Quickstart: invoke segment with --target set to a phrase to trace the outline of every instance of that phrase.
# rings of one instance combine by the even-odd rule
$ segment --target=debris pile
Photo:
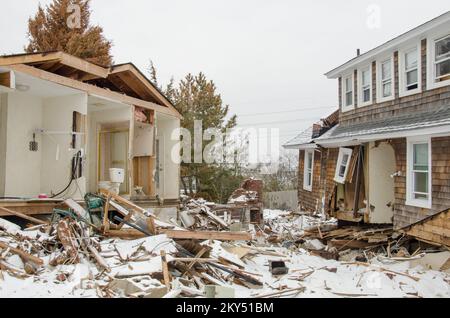
[[[334,221],[283,211],[265,211],[264,226],[250,224],[247,232],[231,232],[229,220],[215,212],[210,203],[198,200],[188,202],[187,215],[194,220],[193,224],[180,215],[181,225],[163,222],[149,212],[118,196],[104,190],[99,196],[87,196],[84,208],[72,200],[66,200],[67,210],[56,210],[50,221],[31,218],[26,220],[37,224],[24,229],[5,219],[0,218],[0,297],[137,297],[141,298],[206,297],[377,297],[449,297],[449,274],[445,272],[450,252],[422,248],[410,254],[411,246],[405,247],[406,239],[402,236],[394,238],[390,229],[377,229],[338,228]],[[324,257],[327,252],[332,254],[332,249],[337,249],[337,257]],[[360,242],[362,248],[355,249],[354,242]],[[352,244],[340,244],[342,240],[352,241]],[[365,259],[358,258],[361,253]]]

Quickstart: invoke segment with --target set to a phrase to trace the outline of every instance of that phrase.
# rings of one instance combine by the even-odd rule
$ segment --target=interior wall
[[[40,192],[48,194],[52,193],[57,193],[66,187],[70,179],[72,167],[72,158],[79,149],[71,149],[72,136],[69,134],[52,134],[42,136],[42,145],[43,149],[42,156],[41,181]],[[45,99],[43,104],[42,115],[42,128],[49,131],[54,131],[71,132],[73,123],[73,112],[76,111],[84,115],[87,115],[87,94],[83,93],[79,94]],[[83,177],[77,180],[77,184],[73,183],[71,187],[68,189],[67,194],[72,194],[71,196],[77,199],[82,198],[83,194],[86,190],[86,177],[87,169],[83,169]],[[57,147],[59,144],[59,158],[57,158]],[[76,188],[78,183],[80,189]]]
[[[179,137],[175,140],[171,139],[172,132],[176,129],[180,127],[180,119],[165,118],[161,118],[157,118],[157,135],[161,143],[162,141],[164,150],[163,154],[164,158],[163,159],[164,165],[163,169],[164,181],[164,189],[162,197],[165,199],[179,199],[180,166],[179,163],[180,148]],[[176,161],[172,160],[172,156],[176,157]]]
[[[88,168],[89,169],[87,187],[88,191],[93,192],[97,192],[98,160],[98,134],[102,124],[129,121],[131,120],[131,106],[124,106],[123,108],[109,109],[89,112],[88,119]],[[103,181],[109,181],[108,179]]]
[[[4,196],[5,192],[5,186],[6,152],[6,146],[7,116],[7,94],[0,94],[0,197]]]
[[[36,140],[39,144],[39,149],[36,153],[29,150],[29,143],[32,139],[33,130],[42,126],[42,114],[43,102],[41,98],[27,94],[14,92],[2,96],[2,119],[4,114],[7,122],[6,125],[1,125],[4,133],[6,129],[6,138],[7,138],[4,161],[6,168],[4,172],[4,196],[11,196],[30,197],[35,196],[41,192],[41,164],[42,160],[41,156],[43,150],[42,139],[40,135],[36,135]]]

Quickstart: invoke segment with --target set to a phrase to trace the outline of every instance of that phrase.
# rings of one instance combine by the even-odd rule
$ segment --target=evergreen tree
[[[110,51],[112,46],[112,42],[106,39],[103,34],[103,29],[99,26],[94,26],[90,24],[90,0],[55,0],[44,9],[39,5],[37,14],[28,20],[28,34],[29,42],[25,49],[26,53],[53,51],[63,51],[67,53],[87,60],[91,62],[106,66],[110,66],[113,61]]]

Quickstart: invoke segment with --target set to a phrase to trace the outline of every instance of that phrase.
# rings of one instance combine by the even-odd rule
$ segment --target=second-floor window
[[[439,82],[450,79],[450,35],[448,35],[443,38],[439,39],[435,41],[435,61],[434,59],[435,67],[435,78],[436,82]]]
[[[394,77],[393,56],[388,57],[390,58],[382,59],[377,62],[377,102],[382,102],[394,99]]]
[[[350,75],[343,78],[343,111],[347,110],[353,106],[353,77],[354,76]]]
[[[361,83],[360,86],[360,98],[359,96],[361,106],[367,105],[371,103],[372,98],[371,81],[371,70],[370,66],[361,70],[359,82]]]
[[[420,45],[417,45],[404,50],[399,50],[399,92],[400,96],[405,96],[417,93],[421,90],[421,72],[420,49]]]
[[[405,76],[405,83],[406,87],[405,87],[407,91],[410,91],[418,88],[418,57],[417,50],[415,47],[414,49],[410,51],[405,53],[405,70],[404,68]]]
[[[384,61],[381,65],[381,86],[382,97],[385,98],[390,97],[392,94],[392,69],[391,60],[386,60],[388,61]]]

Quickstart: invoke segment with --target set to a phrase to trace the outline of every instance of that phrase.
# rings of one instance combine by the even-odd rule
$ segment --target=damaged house
[[[86,192],[96,193],[99,188],[107,188],[142,205],[164,207],[176,206],[179,196],[179,164],[170,157],[178,152],[173,147],[179,147],[177,137],[171,135],[180,125],[180,114],[163,94],[131,63],[103,67],[61,52],[43,53],[0,56],[0,215],[8,215],[3,208],[9,208],[29,214],[48,213],[59,204],[62,198],[82,199]]]
[[[403,34],[363,54],[358,54],[355,58],[328,72],[325,76],[338,82],[339,104],[338,118],[331,123],[323,121],[285,144],[284,148],[300,150],[299,175],[299,203],[303,209],[313,211],[324,211],[340,220],[378,224],[393,224],[395,228],[403,228],[442,213],[450,207],[450,11]],[[449,246],[448,216],[446,221],[430,227],[421,234],[424,240],[435,241],[440,240]]]

